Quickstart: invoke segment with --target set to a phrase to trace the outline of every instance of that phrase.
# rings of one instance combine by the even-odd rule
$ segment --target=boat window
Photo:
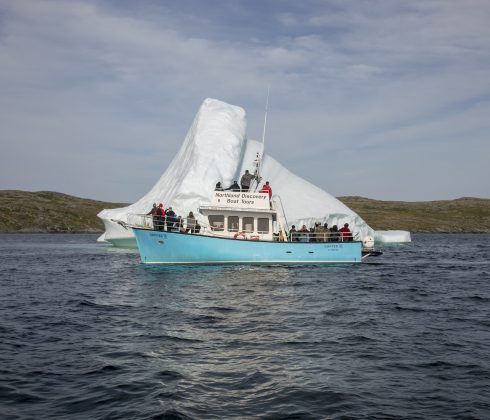
[[[252,217],[243,217],[242,222],[243,230],[246,232],[253,232],[254,230],[254,218]]]
[[[208,217],[209,223],[211,230],[216,231],[223,231],[224,229],[224,216],[222,215],[209,215]]]
[[[233,232],[238,232],[239,228],[239,217],[237,216],[228,216],[228,231]]]
[[[269,218],[258,218],[257,228],[257,232],[260,233],[269,233]]]

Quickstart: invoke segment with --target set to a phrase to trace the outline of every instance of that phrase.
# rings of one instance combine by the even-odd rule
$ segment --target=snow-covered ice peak
[[[164,203],[165,208],[171,205],[176,213],[182,215],[195,210],[201,202],[207,202],[218,180],[222,181],[224,185],[232,182],[239,174],[238,170],[242,159],[242,151],[246,142],[245,136],[246,126],[246,115],[243,108],[230,105],[218,100],[207,98],[202,104],[193,122],[179,151],[163,174],[151,190],[134,204],[124,208],[103,210],[98,216],[104,220],[116,219],[126,222],[128,214],[149,212],[153,203]]]

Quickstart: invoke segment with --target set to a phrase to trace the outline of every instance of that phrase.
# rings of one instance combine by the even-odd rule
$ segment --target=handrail
[[[153,229],[153,217],[152,215],[142,214],[132,214],[132,213],[127,215],[127,225],[132,226],[130,227],[146,228]]]
[[[178,219],[177,217],[161,216],[157,216],[145,214],[128,214],[128,221],[126,224],[131,227],[158,230],[170,230],[174,231],[181,230],[189,230],[194,231],[203,229],[203,226],[195,219],[195,223],[189,224],[187,222],[187,218]]]
[[[196,219],[194,224],[188,225],[187,222],[187,217],[179,219],[182,221],[179,228],[177,218],[165,216],[157,216],[145,214],[128,214],[128,222],[124,224],[128,227],[132,227],[155,230],[176,231],[196,233],[204,233],[210,231],[217,232],[213,227],[206,223],[200,222]]]
[[[359,240],[359,233],[349,232],[351,233],[341,232],[333,232],[329,231],[325,232],[296,231],[290,233],[290,241],[293,242],[350,242]]]

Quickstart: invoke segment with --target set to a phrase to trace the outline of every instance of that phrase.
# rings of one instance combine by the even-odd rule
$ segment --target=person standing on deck
[[[249,191],[251,182],[254,177],[252,174],[250,174],[248,170],[245,170],[245,172],[242,176],[240,182],[242,191],[246,192]]]
[[[147,215],[151,215],[155,213],[157,209],[158,208],[156,203],[153,203],[153,207],[152,208],[147,214]]]
[[[266,181],[266,182],[263,186],[259,192],[262,193],[268,193],[269,197],[270,207],[272,210],[272,204],[271,200],[272,194],[272,190],[269,184],[269,181]]]
[[[269,195],[270,200],[272,196],[272,190],[269,184],[269,181],[266,181],[266,182],[263,186],[259,192],[263,193],[267,192]]]
[[[157,208],[155,203],[151,213],[152,214],[154,231],[155,230],[163,230],[164,228],[164,222],[165,212],[163,204],[161,202]]]
[[[298,233],[300,233],[297,237],[297,241],[302,242],[309,242],[309,236],[307,227],[303,224],[301,228],[298,231]]]
[[[186,232],[195,233],[196,221],[195,216],[194,216],[192,211],[190,211],[187,217],[186,222]]]
[[[235,180],[233,184],[228,188],[225,189],[227,190],[231,190],[235,192],[240,192],[241,190],[240,191],[240,186],[238,184],[236,180]]]
[[[165,215],[166,213],[166,218],[167,230],[172,231],[174,230],[175,224],[177,220],[177,216],[175,212],[172,209],[172,207],[170,207],[166,210]]]
[[[349,224],[347,223],[345,223],[343,228],[339,229],[340,234],[341,232],[342,241],[345,242],[352,241],[352,236],[351,232],[349,228]]]
[[[146,215],[152,215],[153,229],[156,230],[157,230],[156,221],[156,216],[158,207],[156,203],[153,203],[153,207],[152,208]],[[146,225],[146,222],[145,223]]]
[[[326,221],[323,226],[325,234],[324,236],[325,238],[325,242],[329,242],[330,240],[330,230]]]
[[[270,201],[272,197],[272,190],[269,184],[269,181],[266,181],[266,182],[263,186],[259,191],[261,193],[268,193]]]
[[[316,240],[316,242],[326,242],[326,238],[325,233],[324,235],[325,230],[323,226],[320,222],[316,222],[318,223],[315,223],[315,226],[314,230],[315,234],[314,236]]]

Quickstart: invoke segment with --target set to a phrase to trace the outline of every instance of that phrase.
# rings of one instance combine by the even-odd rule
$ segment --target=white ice
[[[127,207],[103,210],[98,215],[104,222],[106,230],[99,240],[106,240],[116,244],[128,245],[135,241],[131,232],[116,221],[128,222],[128,214],[138,214],[147,213],[151,208],[153,203],[163,203],[165,207],[171,206],[176,213],[184,217],[192,210],[200,222],[205,222],[197,210],[200,205],[209,205],[216,182],[221,181],[226,188],[235,180],[239,180],[246,168],[253,172],[253,163],[257,152],[262,153],[262,143],[246,138],[246,115],[243,109],[215,99],[206,99],[201,106],[179,152],[154,187],[137,202]],[[291,172],[265,152],[262,161],[261,174],[264,181],[269,181],[274,193],[279,195],[290,227],[294,224],[297,228],[303,224],[310,227],[316,222],[326,223],[330,226],[336,224],[339,228],[345,223],[349,223],[351,230],[360,234],[360,238],[370,235],[380,242],[410,242],[410,232],[399,231],[393,232],[375,232],[357,214],[331,195]]]

